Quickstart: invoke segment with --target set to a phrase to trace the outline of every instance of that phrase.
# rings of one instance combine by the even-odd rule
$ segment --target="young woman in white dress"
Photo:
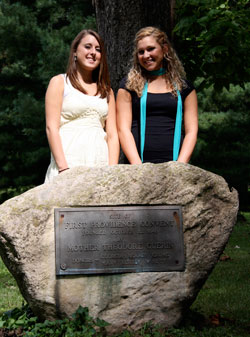
[[[57,175],[75,166],[89,166],[110,165],[117,164],[119,159],[119,143],[116,125],[116,120],[115,101],[113,92],[111,88],[104,45],[99,35],[95,32],[91,30],[82,30],[73,41],[71,47],[67,70],[66,74],[59,74],[51,79],[47,90],[45,99],[46,121],[46,131],[49,144],[51,151],[51,162],[47,171],[45,182],[49,182]]]

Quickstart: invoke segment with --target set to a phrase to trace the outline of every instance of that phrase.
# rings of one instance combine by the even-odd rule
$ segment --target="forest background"
[[[95,10],[91,0],[38,0],[34,1],[26,0],[15,1],[7,0],[0,0],[0,178],[0,203],[33,187],[42,184],[51,157],[45,133],[44,98],[49,79],[54,75],[65,72],[71,42],[78,32],[85,28],[96,29]],[[197,90],[199,103],[199,138],[191,163],[224,177],[228,183],[240,192],[240,206],[242,210],[249,210],[250,160],[250,144],[249,140],[250,120],[250,69],[249,65],[250,45],[250,0],[196,0],[184,1],[176,0],[174,10],[174,26],[172,32],[172,42],[186,70],[188,79],[194,82]],[[117,83],[112,84],[117,88]]]

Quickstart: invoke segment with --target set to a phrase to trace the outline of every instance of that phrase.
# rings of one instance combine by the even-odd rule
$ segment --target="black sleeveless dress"
[[[159,163],[171,161],[173,160],[173,143],[175,126],[177,107],[177,98],[171,92],[167,93],[148,93],[147,95],[146,116],[146,124],[145,141],[143,157],[144,157],[144,162]],[[139,155],[140,155],[140,99],[134,91],[131,91],[126,88],[126,77],[120,83],[120,88],[127,90],[130,94],[132,99],[132,122],[131,131],[133,135]],[[184,108],[184,102],[187,96],[194,90],[194,86],[189,81],[185,81],[187,86],[181,91],[182,104]]]

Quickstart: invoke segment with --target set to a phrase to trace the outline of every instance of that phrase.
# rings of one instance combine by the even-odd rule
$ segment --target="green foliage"
[[[198,77],[202,77],[204,79],[200,86],[208,86],[215,84],[216,89],[220,89],[224,86],[228,88],[230,83],[242,85],[249,80],[250,70],[249,64],[250,44],[250,5],[249,0],[196,0],[184,1],[178,0],[176,3],[176,25],[174,30],[175,34],[176,47],[188,73],[188,77],[193,81]]]
[[[88,308],[79,306],[76,312],[72,315],[72,319],[65,318],[61,320],[51,321],[45,320],[45,322],[35,324],[35,326],[31,328],[29,332],[25,332],[27,337],[38,337],[36,336],[45,337],[49,336],[54,337],[59,337],[63,336],[68,337],[80,337],[84,336],[88,337],[95,336],[102,336],[103,329],[109,324],[104,321],[99,319],[95,320],[89,315]]]
[[[230,86],[230,90],[224,89],[219,95],[213,87],[204,90],[198,94],[199,104],[201,108],[201,112],[199,116],[199,133],[197,145],[192,158],[192,164],[193,164],[223,176],[229,184],[237,189],[240,194],[240,205],[241,209],[247,209],[249,206],[249,196],[248,187],[250,183],[250,153],[249,134],[250,124],[249,105],[250,83],[247,83],[244,90],[238,86]]]
[[[72,319],[66,318],[59,320],[52,321],[46,320],[43,322],[38,322],[38,319],[31,312],[27,305],[26,305],[19,309],[17,308],[4,314],[0,318],[0,329],[10,330],[14,331],[16,329],[21,327],[27,337],[63,337],[91,337],[91,336],[95,337],[102,336],[108,323],[98,318],[95,321],[89,314],[88,308],[79,306],[76,312],[72,315]]]
[[[199,113],[208,112],[218,113],[219,112],[235,112],[235,114],[243,113],[247,115],[250,108],[250,82],[245,83],[243,88],[238,85],[230,85],[228,89],[224,88],[219,92],[215,90],[214,86],[211,86],[202,90],[197,93],[198,97],[199,109]],[[203,79],[199,79],[195,82],[195,86],[199,85],[202,80]]]
[[[0,203],[5,200],[33,186],[43,183],[50,156],[49,149],[45,133],[44,102],[45,91],[50,78],[56,74],[65,72],[70,43],[79,31],[85,28],[95,28],[95,21],[93,15],[93,8],[90,1],[48,0],[31,1],[22,0],[18,1],[2,0],[0,4],[0,92],[1,99],[0,104]]]
[[[248,187],[250,180],[250,153],[249,134],[250,120],[249,116],[232,112],[224,113],[223,112],[218,114],[210,113],[204,113],[199,116],[199,136],[195,152],[192,158],[192,164],[193,164],[223,176],[229,184],[237,189],[240,194],[241,207],[243,208],[248,206]]]
[[[33,316],[31,311],[27,305],[24,305],[20,308],[16,308],[5,313],[0,317],[0,328],[3,328],[7,330],[13,330],[22,327],[23,330],[28,329],[28,330],[32,327],[34,327],[37,322],[37,317]]]

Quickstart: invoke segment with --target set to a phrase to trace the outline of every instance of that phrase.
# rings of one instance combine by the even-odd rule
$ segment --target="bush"
[[[250,183],[250,147],[249,140],[250,118],[249,110],[250,108],[250,83],[246,83],[244,87],[230,85],[229,91],[224,88],[221,92],[217,92],[213,86],[198,92],[199,114],[199,132],[197,144],[192,159],[192,164],[213,172],[224,177],[230,187],[234,187],[238,190],[240,199],[240,208],[243,210],[249,210],[249,194],[248,190]],[[197,83],[203,80],[198,79]]]
[[[235,114],[242,113],[248,113],[250,106],[250,83],[245,83],[244,88],[243,88],[238,85],[230,85],[229,90],[225,88],[219,92],[212,86],[206,89],[204,89],[200,92],[198,92],[199,110],[200,113],[207,112],[214,112],[214,113],[231,111],[237,113]],[[195,83],[197,86],[203,79],[199,79]]]
[[[250,148],[249,139],[250,117],[244,114],[229,112],[225,113],[223,112],[215,114],[207,112],[200,115],[199,120],[199,136],[196,148],[192,158],[192,164],[196,165],[205,169],[213,172],[224,177],[229,184],[230,188],[232,186],[238,190],[240,199],[240,208],[247,210],[249,204],[248,200],[249,196],[248,188],[250,180]]]

